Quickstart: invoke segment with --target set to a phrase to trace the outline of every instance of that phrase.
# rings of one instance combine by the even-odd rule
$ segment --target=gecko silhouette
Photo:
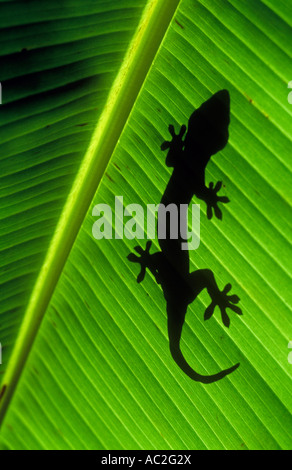
[[[161,251],[150,254],[151,242],[148,240],[145,251],[140,247],[134,248],[140,257],[133,253],[127,256],[130,261],[141,265],[141,270],[137,280],[138,284],[142,281],[148,268],[162,289],[167,305],[168,332],[170,351],[173,358],[179,367],[193,380],[207,384],[220,380],[237,369],[240,364],[235,365],[214,375],[202,375],[196,372],[188,363],[181,352],[180,343],[182,332],[188,305],[192,303],[203,289],[207,289],[211,299],[211,304],[207,307],[203,319],[208,320],[213,315],[216,305],[220,308],[223,324],[228,328],[230,324],[230,320],[226,312],[227,307],[241,316],[241,309],[236,305],[240,299],[235,295],[228,295],[232,285],[228,284],[220,292],[212,271],[208,269],[202,269],[189,273],[189,250],[182,250],[182,242],[186,242],[179,236],[175,239],[171,238],[171,229],[169,219],[166,219],[165,239],[158,238]],[[223,90],[218,92],[194,111],[189,120],[186,134],[186,126],[182,126],[180,132],[176,136],[173,125],[169,125],[169,131],[172,137],[172,141],[162,143],[161,150],[168,150],[166,165],[173,168],[172,174],[161,200],[162,205],[176,204],[178,211],[178,220],[180,220],[180,204],[190,204],[193,195],[206,202],[208,219],[212,219],[213,211],[217,218],[222,219],[222,213],[217,202],[225,203],[229,202],[229,198],[217,196],[223,183],[219,182],[215,185],[211,182],[207,188],[205,181],[205,168],[212,155],[223,149],[227,143],[229,135],[228,130],[230,119],[230,99],[228,91]],[[158,210],[158,220],[161,215]]]

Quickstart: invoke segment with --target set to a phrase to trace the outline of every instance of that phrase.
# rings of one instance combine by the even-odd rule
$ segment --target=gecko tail
[[[179,345],[173,346],[175,345],[170,344],[170,348],[171,354],[173,358],[176,363],[185,374],[193,380],[197,382],[200,382],[204,384],[208,384],[216,382],[222,379],[228,375],[234,372],[240,365],[239,363],[227,369],[221,371],[216,374],[212,375],[202,375],[196,372],[188,363],[184,357],[180,349]]]

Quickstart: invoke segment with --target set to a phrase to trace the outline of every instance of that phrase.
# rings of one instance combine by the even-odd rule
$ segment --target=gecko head
[[[190,116],[188,129],[191,135],[192,144],[196,147],[198,151],[211,156],[223,149],[227,144],[229,136],[228,128],[230,123],[230,96],[228,90],[221,90],[216,93],[206,101]]]

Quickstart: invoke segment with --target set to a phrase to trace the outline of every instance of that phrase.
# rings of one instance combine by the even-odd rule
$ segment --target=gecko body
[[[198,373],[188,364],[183,355],[180,346],[182,331],[188,306],[194,301],[202,290],[206,289],[211,299],[211,303],[205,311],[204,319],[208,320],[213,315],[216,305],[220,308],[223,324],[228,327],[231,323],[225,309],[229,308],[240,315],[242,310],[236,305],[240,299],[235,295],[228,295],[232,285],[228,284],[220,291],[212,271],[208,269],[201,269],[190,273],[189,251],[181,249],[184,241],[180,235],[176,238],[171,238],[170,220],[166,219],[165,238],[158,238],[160,251],[150,255],[151,242],[147,242],[145,251],[140,247],[134,248],[140,256],[129,254],[129,260],[141,264],[141,271],[138,277],[138,282],[142,281],[148,268],[162,289],[167,305],[168,332],[170,351],[173,358],[179,367],[193,380],[204,383],[211,383],[221,379],[238,368],[239,364],[212,375],[203,375]],[[172,125],[168,127],[173,140],[162,143],[161,150],[167,150],[166,165],[174,169],[161,200],[161,205],[175,204],[178,209],[178,216],[180,221],[180,205],[185,204],[189,205],[194,195],[205,202],[207,206],[207,215],[210,220],[214,212],[217,218],[222,219],[222,213],[217,202],[225,203],[229,202],[228,198],[217,196],[223,183],[219,182],[214,186],[211,182],[208,188],[205,183],[205,170],[208,162],[212,156],[224,148],[228,141],[228,132],[230,108],[230,101],[229,94],[225,89],[214,95],[192,114],[188,123],[188,130],[184,125],[177,136]],[[160,216],[158,210],[158,222]]]

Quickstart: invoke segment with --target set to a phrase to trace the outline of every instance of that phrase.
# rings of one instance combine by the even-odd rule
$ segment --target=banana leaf
[[[289,343],[292,339],[291,299],[291,105],[288,100],[291,56],[290,51],[292,4],[283,0],[193,0],[89,1],[66,0],[57,2],[0,2],[2,103],[0,107],[1,169],[1,272],[0,340],[2,347],[0,416],[2,421],[0,440],[2,449],[291,449],[292,407]],[[116,196],[123,196],[123,204],[159,204],[174,170],[166,165],[167,141],[179,134],[182,124],[187,126],[191,115],[221,90],[227,90],[230,101],[229,142],[206,164],[206,183],[221,181],[220,196],[229,198],[211,218],[204,202],[194,195],[193,202],[201,204],[200,247],[188,253],[191,272],[204,269],[212,270],[221,293],[230,283],[243,315],[227,310],[230,322],[222,322],[219,308],[209,311],[210,297],[204,289],[188,307],[180,346],[187,363],[201,375],[210,376],[240,363],[239,367],[221,380],[208,384],[192,380],[174,361],[169,349],[165,292],[156,274],[133,263],[133,254],[159,251],[158,239],[150,246],[145,239],[94,239],[95,205],[106,204],[115,212]],[[139,219],[136,225],[143,229],[143,220]]]

